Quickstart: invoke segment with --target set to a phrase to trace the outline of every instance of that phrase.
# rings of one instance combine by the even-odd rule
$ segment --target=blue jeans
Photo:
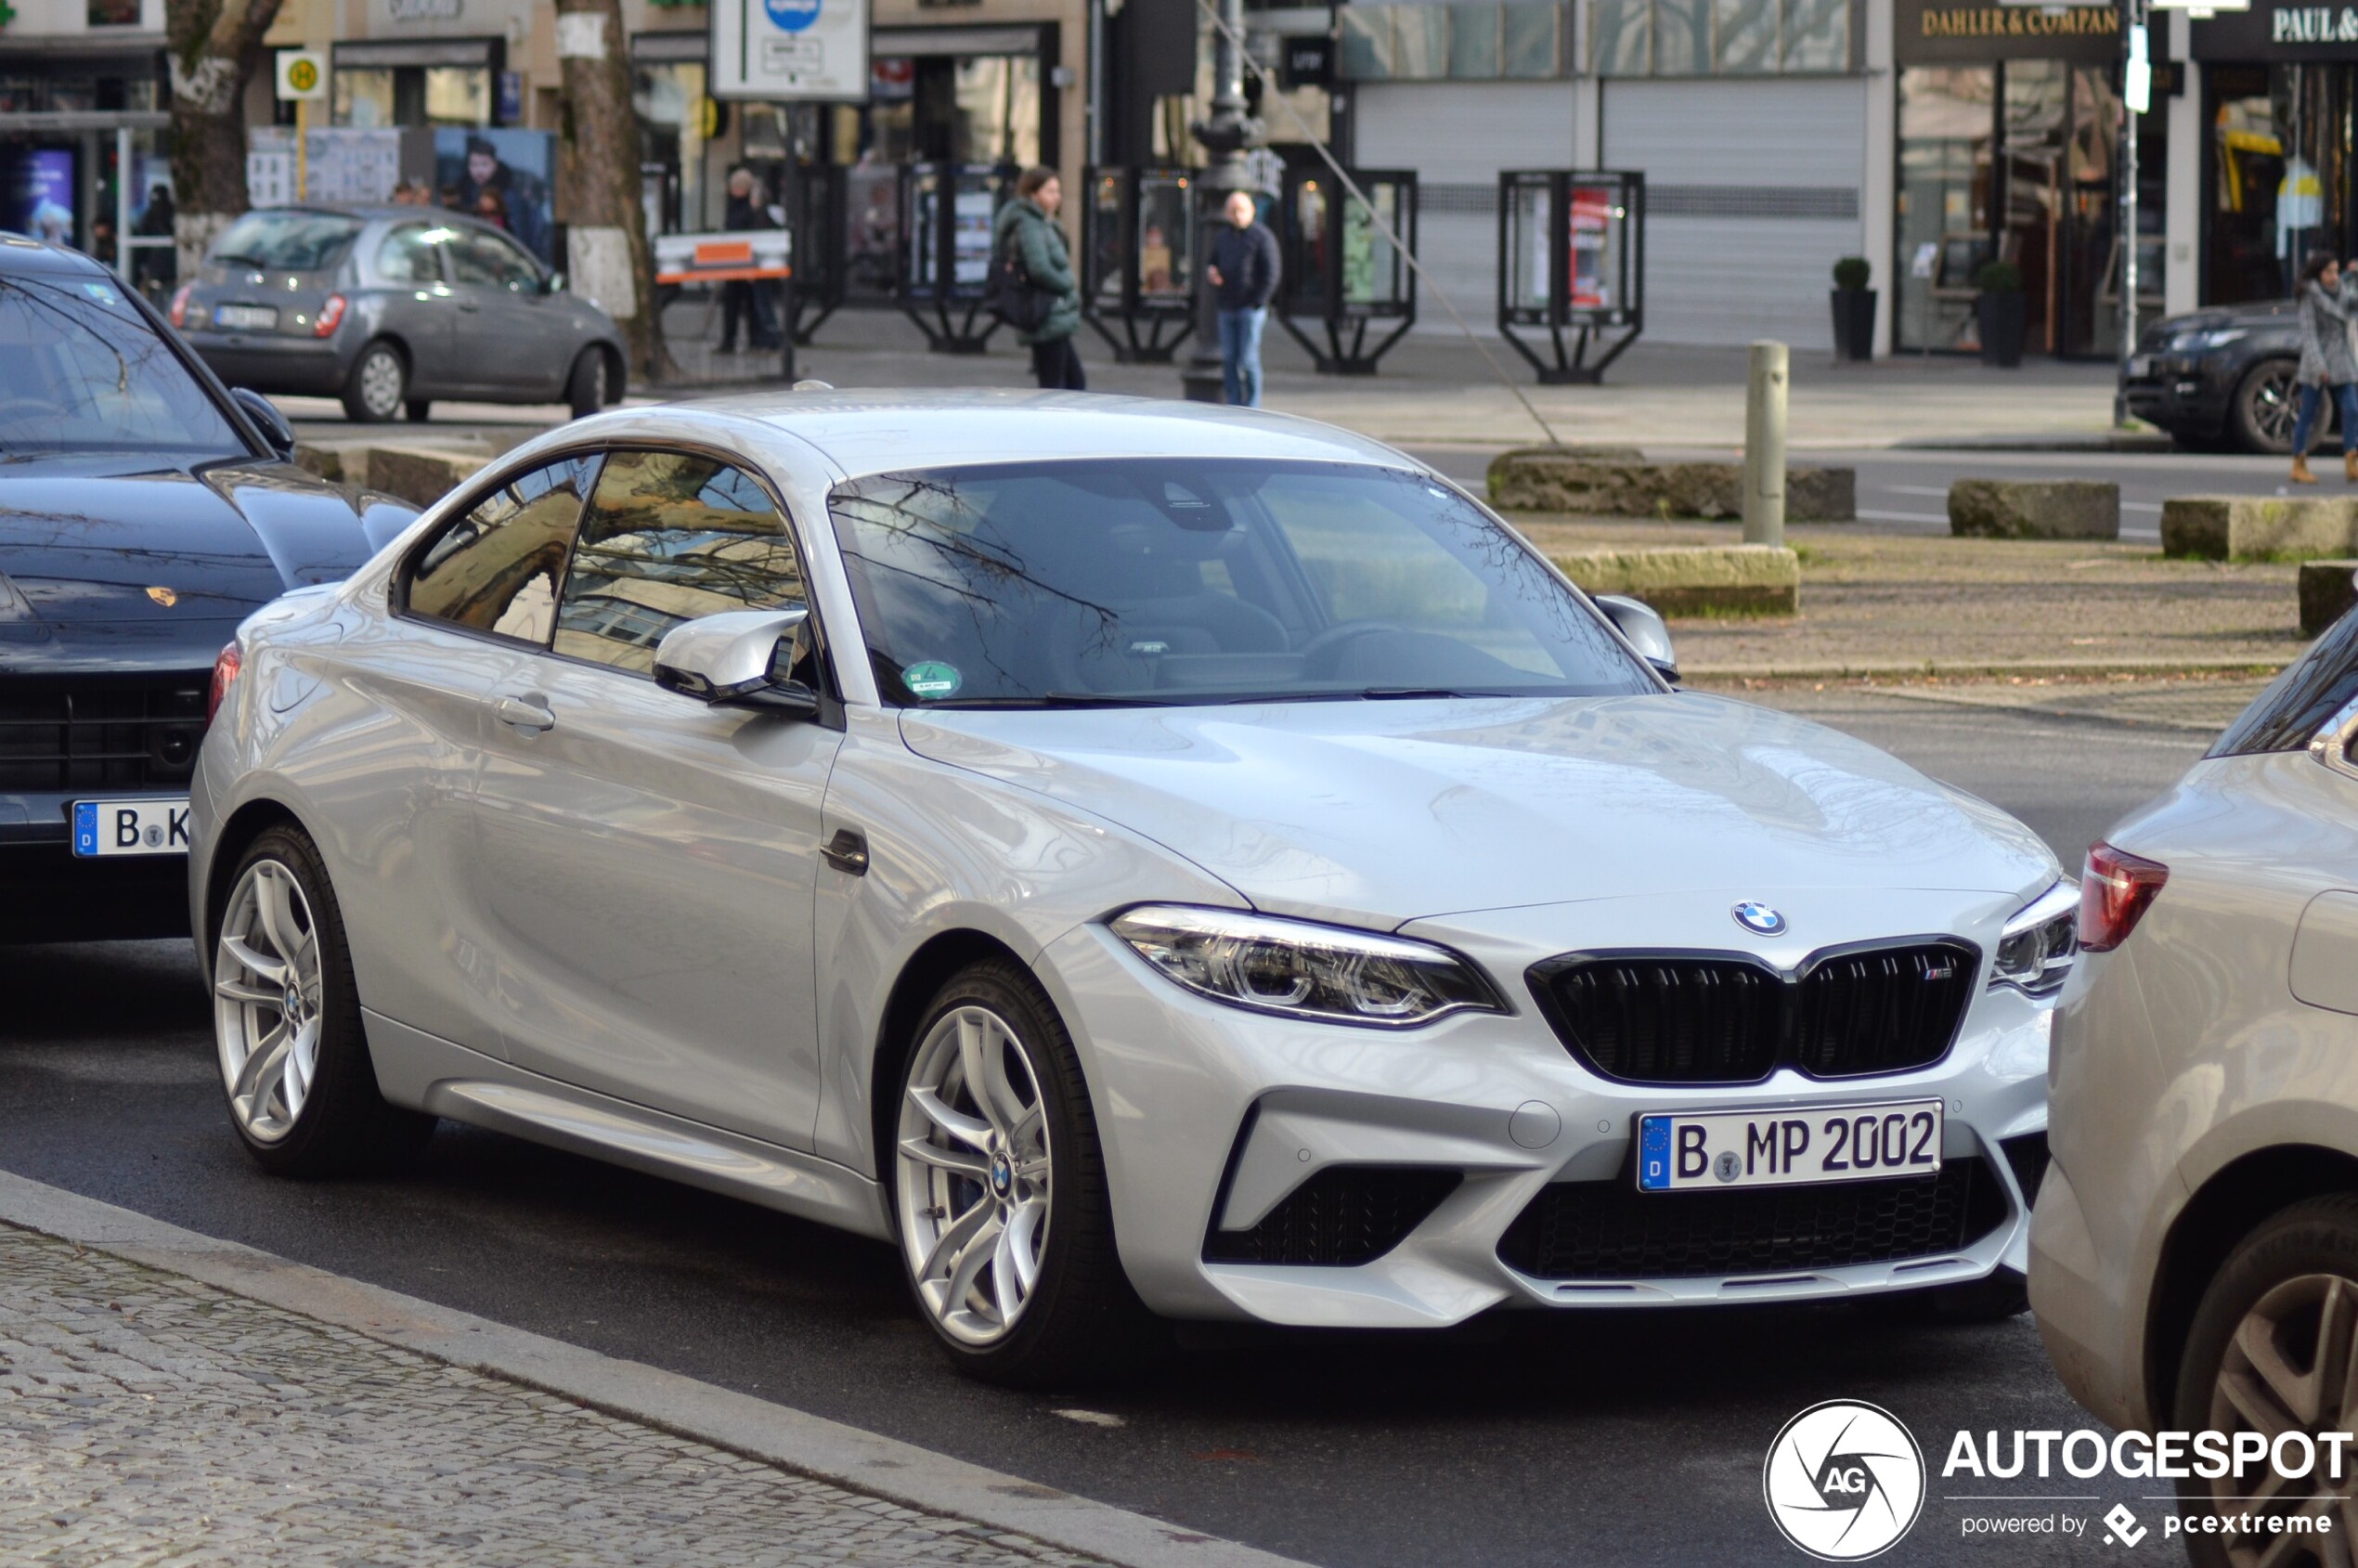
[[[1264,307],[1253,309],[1220,310],[1218,316],[1225,401],[1231,406],[1260,407],[1263,381],[1261,344],[1267,311]]]
[[[2295,455],[2307,456],[2326,387],[2303,383],[2298,389],[2298,407],[2293,446]],[[2340,383],[2331,387],[2339,415],[2342,452],[2346,455],[2358,450],[2358,383]]]

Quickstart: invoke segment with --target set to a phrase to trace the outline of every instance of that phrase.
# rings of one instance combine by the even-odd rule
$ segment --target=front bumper
[[[2164,430],[2204,436],[2220,434],[2225,428],[2233,378],[2222,375],[2218,366],[2200,356],[2165,355],[2137,355],[2120,386],[2130,413]]]
[[[1442,1327],[1499,1305],[1626,1307],[1843,1298],[1967,1281],[2027,1265],[2028,1200],[2008,1156],[2043,1146],[2049,1008],[2010,991],[1978,991],[1950,1052],[1924,1069],[1828,1082],[1782,1069],[1766,1082],[1732,1087],[1633,1085],[1604,1080],[1577,1062],[1537,1012],[1520,977],[1537,959],[1586,948],[1740,945],[1693,941],[1695,905],[1725,920],[1729,901],[1714,896],[1503,912],[1472,929],[1454,922],[1410,926],[1404,934],[1446,942],[1507,984],[1516,1015],[1460,1015],[1421,1030],[1392,1032],[1260,1016],[1180,992],[1100,926],[1083,927],[1049,947],[1042,964],[1092,1082],[1122,1259],[1143,1300],[1165,1315],[1354,1328]],[[1956,1243],[1898,1249],[1863,1261],[1693,1273],[1691,1263],[1583,1272],[1516,1266],[1535,1257],[1526,1211],[1595,1197],[1626,1214],[1635,1119],[1649,1111],[1795,1107],[1809,1109],[1937,1095],[1947,1106],[1944,1160],[1968,1162],[1988,1225]],[[1807,914],[1852,905],[1855,918],[1807,923],[1822,940],[1760,955],[1789,968],[1806,951],[1881,933],[1957,930],[1987,950],[2014,901],[1996,899],[1974,914],[1986,934],[1956,922],[1926,924],[1922,901],[1852,894]],[[1319,1263],[1240,1262],[1237,1238],[1276,1216],[1344,1236]],[[1377,1170],[1393,1185],[1354,1207],[1320,1190],[1321,1173]],[[1368,1235],[1376,1212],[1409,1215],[1406,1236]],[[1643,1198],[1665,1207],[1730,1195],[1680,1193]],[[1776,1189],[1803,1196],[1840,1191],[1822,1186]],[[1802,899],[1784,904],[1803,927]]]
[[[0,795],[0,944],[162,938],[188,935],[187,856],[174,855],[97,860],[76,858],[71,851],[71,795]],[[105,792],[90,792],[80,797],[103,797]]]

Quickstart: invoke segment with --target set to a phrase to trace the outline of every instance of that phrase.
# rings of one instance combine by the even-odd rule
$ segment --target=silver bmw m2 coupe
[[[1992,808],[1815,724],[1677,687],[1668,636],[1641,604],[1590,601],[1484,507],[1406,456],[1341,431],[1263,413],[1069,395],[811,393],[616,412],[569,425],[501,459],[343,584],[291,595],[248,621],[215,672],[220,706],[193,786],[192,895],[234,1128],[263,1166],[293,1176],[397,1160],[443,1116],[582,1151],[889,1240],[923,1315],[958,1365],[1002,1381],[1064,1380],[1115,1365],[1160,1317],[1380,1328],[1445,1327],[1496,1307],[1593,1308],[1912,1294],[1960,1311],[2018,1311],[2027,1215],[2044,1161],[2044,1077],[2053,999],[2071,964],[2076,889],[2035,836]]]

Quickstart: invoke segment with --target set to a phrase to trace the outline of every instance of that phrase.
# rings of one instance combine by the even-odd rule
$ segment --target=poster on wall
[[[434,185],[440,202],[503,227],[548,266],[554,265],[553,178],[556,137],[553,132],[509,128],[441,128],[434,130]]]
[[[871,90],[868,0],[713,0],[709,6],[709,93],[719,99],[865,101]]]
[[[399,183],[401,169],[401,131],[398,127],[377,128],[319,127],[306,132],[305,197],[308,201],[372,205],[388,200]]]
[[[0,229],[66,246],[75,245],[75,153],[69,148],[0,148]]]

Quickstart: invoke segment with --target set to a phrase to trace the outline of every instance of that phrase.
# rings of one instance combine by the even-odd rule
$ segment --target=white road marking
[[[1052,1414],[1079,1423],[1117,1430],[1127,1425],[1125,1419],[1117,1415],[1081,1408],[1059,1408],[1052,1410]]]

